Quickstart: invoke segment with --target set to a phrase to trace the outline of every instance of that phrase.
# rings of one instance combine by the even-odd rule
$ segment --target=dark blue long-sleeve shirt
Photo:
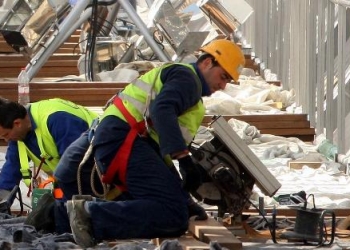
[[[163,84],[163,88],[151,104],[150,109],[151,119],[154,127],[159,136],[160,142],[160,151],[163,156],[169,154],[182,151],[187,149],[187,146],[182,136],[178,121],[179,116],[198,103],[202,96],[209,96],[211,93],[207,84],[202,75],[195,64],[192,64],[195,68],[201,82],[201,92],[198,88],[197,80],[191,69],[185,66],[175,64],[162,70],[161,77]]]
[[[74,141],[84,132],[89,128],[87,122],[72,114],[60,111],[50,115],[47,121],[47,125],[51,135],[56,143],[56,146],[60,157],[69,145]],[[10,190],[19,183],[22,178],[20,170],[20,164],[17,143],[16,141],[9,141],[5,159],[6,160],[0,172],[0,189]],[[33,120],[29,112],[28,112],[32,125],[32,129],[23,141],[29,149],[40,159],[40,152],[36,137],[34,130],[37,126]]]

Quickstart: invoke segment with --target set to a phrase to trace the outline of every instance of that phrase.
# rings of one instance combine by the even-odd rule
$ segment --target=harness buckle
[[[40,164],[46,164],[46,160],[50,161],[53,160],[53,156],[49,155],[46,153],[42,153],[40,156],[42,163]]]
[[[148,121],[148,119],[145,113],[143,114],[143,118],[145,126],[145,132],[144,130],[143,135],[149,132],[150,132],[150,127]]]
[[[29,169],[26,169],[20,168],[20,171],[22,175],[23,180],[24,179],[31,179],[32,173],[33,172]]]
[[[91,144],[91,142],[94,136],[96,130],[98,126],[100,121],[99,118],[95,118],[92,122],[91,127],[90,125],[90,129],[88,133],[88,139]]]

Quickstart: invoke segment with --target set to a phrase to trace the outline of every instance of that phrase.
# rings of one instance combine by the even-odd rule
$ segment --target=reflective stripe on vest
[[[18,145],[18,149],[20,161],[20,169],[22,176],[23,181],[27,187],[29,187],[31,182],[31,174],[29,168],[29,162],[26,150],[26,148],[23,142],[19,141],[17,143]]]
[[[88,110],[84,107],[62,99],[55,98],[53,99],[45,100],[37,102],[31,104],[29,111],[37,127],[34,131],[36,135],[41,158],[39,158],[30,151],[23,142],[19,141],[17,142],[22,175],[26,178],[30,175],[28,157],[32,160],[35,166],[39,166],[42,157],[45,159],[45,164],[42,165],[42,170],[48,174],[51,175],[55,169],[58,163],[60,157],[59,156],[58,150],[55,142],[51,135],[47,126],[47,119],[52,114],[59,111],[65,111],[82,119],[87,122],[90,127],[92,122],[97,116],[97,114]],[[25,184],[28,185],[26,179],[24,179]]]

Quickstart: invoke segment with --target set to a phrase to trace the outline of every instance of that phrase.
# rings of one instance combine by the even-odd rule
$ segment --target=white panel
[[[272,196],[276,193],[281,186],[279,182],[271,173],[255,154],[254,154],[242,139],[240,138],[223,117],[219,117],[210,125],[213,129],[213,132],[227,147],[235,157],[238,161],[239,160],[249,173],[253,176],[256,181],[256,184],[265,195]]]
[[[246,1],[242,0],[234,0],[236,1],[228,0],[219,0],[219,1],[225,9],[226,9],[237,19],[240,24],[243,24],[253,12],[253,9]]]

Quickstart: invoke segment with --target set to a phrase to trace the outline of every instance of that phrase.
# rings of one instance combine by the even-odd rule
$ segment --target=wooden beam
[[[315,133],[315,128],[310,127],[310,123],[308,120],[308,114],[266,114],[262,115],[221,115],[227,121],[233,118],[239,120],[246,122],[255,127],[259,130],[261,134],[270,134],[278,136],[289,137],[296,137],[303,141],[309,142],[314,141]],[[203,120],[202,125],[207,127],[216,117],[212,115],[206,115]]]
[[[210,249],[210,248],[209,244],[202,242],[197,239],[189,232],[188,232],[185,234],[178,238],[156,238],[151,240],[152,244],[153,244],[158,247],[163,243],[164,249],[167,249],[164,244],[163,242],[167,240],[178,240],[179,243],[183,250],[201,250]]]
[[[208,244],[212,241],[219,242],[220,246],[225,247],[229,249],[233,249],[237,250],[242,249],[242,242],[237,239],[227,228],[213,218],[208,218],[208,220],[200,221],[190,220],[189,226],[189,230],[195,237],[204,242]]]
[[[295,218],[297,214],[297,210],[294,208],[290,208],[286,206],[281,206],[276,209],[277,212],[277,216],[293,217]],[[334,212],[337,218],[341,217],[345,217],[349,216],[350,212],[350,209],[346,208],[336,208],[331,210],[334,211]],[[251,208],[253,209],[248,209],[243,211],[243,215],[244,214],[258,215],[256,209]],[[264,208],[265,212],[268,214],[272,214],[273,210],[273,208]],[[318,207],[318,209],[323,209],[320,207]],[[329,208],[324,208],[327,209]]]

